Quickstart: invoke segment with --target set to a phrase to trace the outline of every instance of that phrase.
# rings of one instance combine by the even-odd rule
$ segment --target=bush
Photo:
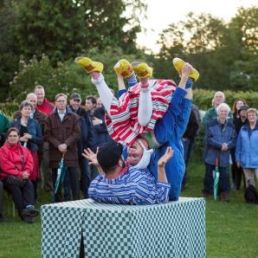
[[[247,92],[241,91],[236,91],[226,90],[224,91],[226,98],[226,102],[232,107],[235,100],[240,99],[245,99],[247,103],[250,107],[258,107],[258,92],[252,91],[245,91]],[[211,102],[214,95],[215,91],[199,89],[194,89],[194,103],[202,110],[206,110],[211,107]]]
[[[75,91],[79,92],[82,96],[93,95],[97,93],[95,88],[90,81],[90,77],[86,75],[85,71],[72,60],[69,60],[63,63],[59,62],[56,67],[52,65],[47,55],[43,55],[40,59],[34,57],[27,63],[22,57],[19,63],[19,71],[15,73],[14,79],[10,82],[10,88],[9,101],[14,101],[20,102],[25,98],[26,94],[32,91],[37,84],[43,85],[46,90],[48,98],[53,99],[56,94],[62,92],[68,94]],[[125,56],[120,49],[114,49],[108,48],[103,52],[101,52],[96,49],[92,49],[87,53],[81,55],[90,56],[93,60],[98,60],[104,63],[104,74],[107,82],[115,91],[117,88],[116,77],[113,68],[114,64],[121,58],[125,58],[131,61],[141,57],[134,55],[129,55]]]

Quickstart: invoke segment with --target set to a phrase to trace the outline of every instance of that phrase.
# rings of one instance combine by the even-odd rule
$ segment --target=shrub
[[[247,92],[241,91],[236,91],[226,90],[224,91],[226,98],[226,102],[232,107],[235,100],[240,99],[245,99],[247,103],[250,107],[258,107],[258,92],[252,91],[245,91]],[[211,102],[214,95],[215,91],[199,89],[194,89],[194,103],[202,110],[206,110],[211,107]]]
[[[19,71],[15,73],[14,79],[10,82],[10,90],[9,101],[15,101],[19,102],[25,98],[26,94],[32,91],[37,84],[43,85],[46,90],[48,98],[53,99],[56,94],[62,92],[68,94],[76,91],[80,93],[83,97],[87,95],[93,95],[97,93],[95,88],[90,81],[90,77],[86,75],[85,71],[79,66],[75,64],[73,60],[69,60],[63,63],[62,62],[58,62],[56,67],[53,66],[47,56],[43,54],[40,59],[34,57],[27,63],[22,57],[19,63]],[[122,50],[107,48],[103,53],[93,48],[85,54],[85,53],[81,55],[90,56],[93,60],[98,60],[104,63],[104,74],[107,82],[115,91],[117,86],[115,72],[114,74],[113,68],[114,64],[121,58],[125,58],[131,61],[140,57],[133,55],[123,55]]]

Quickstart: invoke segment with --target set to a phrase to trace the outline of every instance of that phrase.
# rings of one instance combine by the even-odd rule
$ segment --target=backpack
[[[245,195],[244,196],[247,203],[253,203],[258,204],[258,194],[256,189],[253,185],[249,185],[246,189],[245,191]]]

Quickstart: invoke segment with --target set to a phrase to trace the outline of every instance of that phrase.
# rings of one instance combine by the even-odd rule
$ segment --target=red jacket
[[[26,148],[20,145],[21,144],[10,145],[9,143],[5,143],[0,149],[0,166],[1,170],[0,175],[0,179],[2,179],[9,175],[12,175],[17,176],[22,178],[22,172],[26,170],[28,172],[31,174],[33,170],[33,160],[30,151]]]
[[[49,101],[45,98],[42,104],[36,106],[36,109],[41,112],[49,116],[53,111],[54,109],[54,105]]]

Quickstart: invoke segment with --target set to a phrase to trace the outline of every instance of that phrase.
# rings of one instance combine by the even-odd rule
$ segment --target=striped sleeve
[[[110,112],[110,116],[106,116],[106,123],[108,131],[111,137],[116,141],[129,145],[133,143],[139,134],[146,132],[152,131],[154,127],[156,122],[163,117],[168,108],[169,103],[171,99],[172,95],[176,88],[176,84],[170,80],[156,80],[153,84],[151,90],[152,103],[153,107],[151,119],[146,126],[141,126],[138,122],[138,103],[141,86],[138,84],[132,87],[118,100],[114,98],[111,104]]]
[[[90,186],[89,191],[89,197],[96,201],[104,203],[123,204],[130,204],[139,205],[152,204],[163,203],[168,201],[168,195],[170,188],[170,184],[156,182],[155,178],[152,176],[148,170],[144,170],[130,169],[126,174],[116,179],[108,179],[103,176],[99,176],[93,180]]]

